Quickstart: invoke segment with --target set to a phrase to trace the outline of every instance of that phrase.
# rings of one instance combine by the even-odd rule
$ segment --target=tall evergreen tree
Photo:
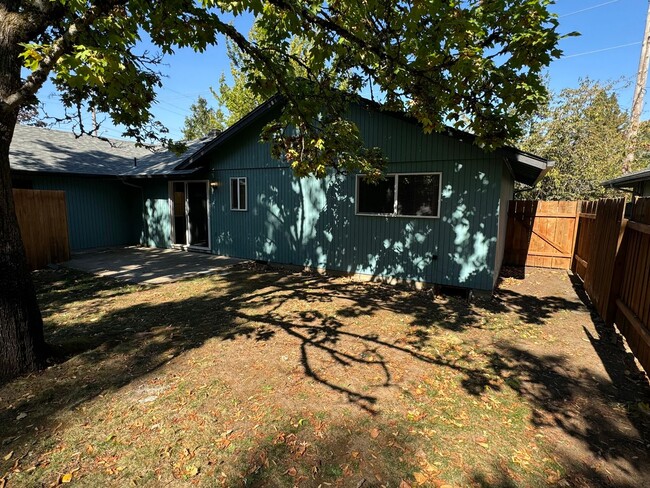
[[[223,112],[219,109],[215,109],[208,106],[207,100],[203,97],[199,96],[196,102],[190,106],[191,114],[185,118],[184,125],[182,131],[184,139],[187,141],[200,138],[207,135],[212,130],[222,131],[225,127]]]

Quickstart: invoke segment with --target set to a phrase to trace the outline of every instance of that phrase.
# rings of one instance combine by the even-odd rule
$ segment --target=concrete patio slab
[[[209,254],[182,251],[178,250],[136,247],[125,247],[96,250],[75,254],[64,266],[99,275],[118,279],[134,283],[155,284],[161,284],[213,273],[225,273],[231,265],[244,262],[244,260]]]

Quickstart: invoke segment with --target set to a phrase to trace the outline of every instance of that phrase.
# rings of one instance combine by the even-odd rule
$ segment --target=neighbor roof
[[[626,174],[620,177],[608,180],[602,183],[602,186],[608,187],[623,188],[630,187],[637,183],[646,181],[650,181],[650,168],[646,168],[646,169]]]

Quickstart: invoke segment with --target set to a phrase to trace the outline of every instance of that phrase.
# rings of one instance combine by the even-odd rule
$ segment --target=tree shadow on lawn
[[[605,379],[594,380],[574,377],[581,372],[569,370],[565,356],[537,355],[509,343],[497,345],[486,363],[475,363],[465,351],[457,358],[431,352],[431,347],[446,330],[459,333],[485,327],[484,315],[513,313],[525,323],[543,326],[559,310],[579,310],[584,304],[560,297],[536,297],[501,289],[497,299],[482,297],[472,304],[462,299],[432,300],[431,294],[375,284],[364,284],[309,275],[240,267],[225,275],[210,278],[212,287],[188,298],[163,302],[138,303],[103,314],[98,320],[74,323],[47,337],[67,360],[41,373],[12,382],[12,404],[0,412],[4,443],[34,443],[44,430],[51,432],[56,412],[75,409],[99,395],[120,388],[161,367],[184,351],[202,346],[208,339],[269,341],[283,334],[297,344],[303,375],[344,397],[349,403],[373,415],[381,411],[380,398],[359,388],[350,387],[345,378],[328,375],[314,358],[323,356],[335,367],[348,368],[353,377],[357,368],[370,367],[381,370],[381,388],[394,388],[388,353],[419,364],[448,369],[461,377],[466,393],[477,396],[488,390],[513,389],[533,406],[533,424],[553,425],[605,460],[618,461],[638,450],[639,458],[629,461],[637,473],[648,475],[647,450],[633,432],[624,433],[601,405],[579,405],[579,409],[567,409],[567,404],[600,395],[618,402],[620,393],[632,387],[638,396],[648,398],[646,388],[624,376],[611,377],[617,386],[612,387]],[[67,290],[60,280],[72,280],[72,287],[88,275],[69,271],[40,274],[38,279],[42,297],[52,297],[47,292],[53,282],[58,283],[57,294],[46,306],[52,310],[65,304],[100,296],[104,293],[129,294],[123,283],[93,277],[102,285]],[[407,339],[394,337],[390,332],[364,332],[355,326],[354,319],[380,318],[383,311],[404,315],[410,333]],[[624,415],[647,442],[647,423],[631,408]],[[620,361],[620,349],[601,356],[604,361]],[[302,306],[300,310],[281,310],[289,299]],[[347,347],[350,341],[362,347],[358,351]],[[15,420],[22,412],[28,415],[22,421]],[[506,384],[498,380],[507,375]]]

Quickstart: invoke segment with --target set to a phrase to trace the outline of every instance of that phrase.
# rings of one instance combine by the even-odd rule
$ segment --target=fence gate
[[[37,269],[45,267],[50,263],[56,263],[69,260],[70,256],[65,191],[60,191],[13,189],[16,213],[30,269]]]
[[[529,266],[562,269],[571,269],[577,225],[578,201],[510,201],[509,205],[504,264],[512,266]]]

